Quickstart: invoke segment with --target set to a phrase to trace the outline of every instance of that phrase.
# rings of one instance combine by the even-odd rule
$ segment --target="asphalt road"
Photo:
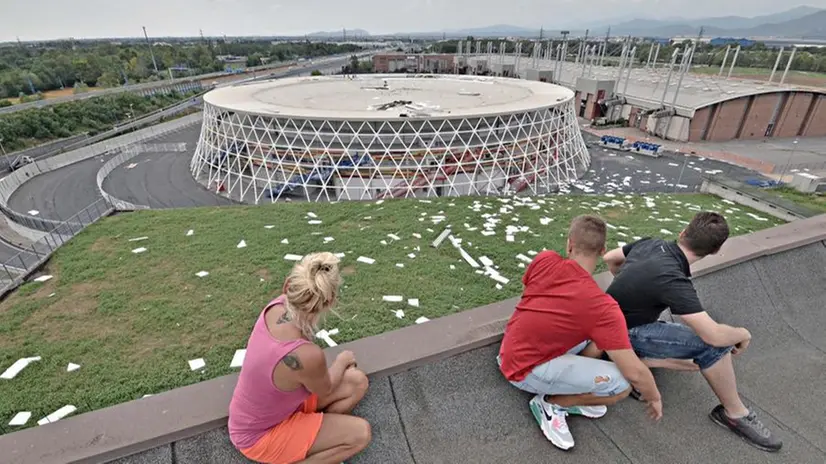
[[[155,208],[168,208],[234,204],[229,200],[210,192],[195,181],[190,172],[190,163],[200,132],[200,126],[195,126],[152,142],[163,143],[187,142],[187,152],[177,153],[147,153],[139,156],[113,170],[104,182],[103,187],[106,192],[117,198],[134,204],[145,205]]]

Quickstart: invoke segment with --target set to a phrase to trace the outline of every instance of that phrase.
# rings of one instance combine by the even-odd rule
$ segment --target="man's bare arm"
[[[732,346],[751,339],[751,335],[747,329],[735,327],[715,322],[706,311],[697,313],[684,315],[679,316],[685,324],[692,328],[703,341],[708,344],[717,347],[723,347]]]
[[[621,266],[625,263],[625,255],[621,246],[608,252],[603,256],[603,260],[607,266],[612,275],[617,275]]]

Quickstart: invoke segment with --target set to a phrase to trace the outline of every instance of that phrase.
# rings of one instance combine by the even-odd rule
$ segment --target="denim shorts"
[[[557,395],[593,394],[599,396],[609,397],[618,395],[631,387],[613,362],[581,356],[577,355],[587,346],[588,341],[584,341],[570,350],[565,354],[537,366],[521,381],[513,381],[509,383],[521,390],[534,394]],[[497,361],[501,366],[501,360],[497,355]]]
[[[692,329],[685,325],[671,322],[660,321],[635,327],[629,330],[629,337],[635,351],[640,358],[670,359],[692,359],[702,371],[712,366],[731,351],[734,347],[714,347],[704,342]]]

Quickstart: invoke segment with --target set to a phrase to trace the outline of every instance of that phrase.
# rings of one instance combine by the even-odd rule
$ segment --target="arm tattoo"
[[[282,358],[283,363],[292,370],[297,371],[302,369],[303,367],[298,357],[292,354],[288,354]]]

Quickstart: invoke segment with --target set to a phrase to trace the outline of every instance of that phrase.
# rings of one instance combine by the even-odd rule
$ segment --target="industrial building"
[[[382,73],[389,73],[403,71],[407,72],[444,73],[450,73],[454,71],[455,65],[455,55],[451,54],[418,54],[391,53],[387,54],[377,54],[372,57],[373,68],[375,72]]]
[[[464,44],[458,60],[467,62],[472,66],[500,67],[513,66],[518,77],[535,80],[537,71],[549,72],[554,83],[568,87],[575,92],[574,105],[578,116],[599,123],[603,122],[622,121],[646,134],[677,141],[724,141],[738,139],[760,139],[770,137],[793,137],[826,136],[826,92],[817,89],[796,87],[784,83],[788,69],[777,68],[781,60],[780,54],[769,82],[759,82],[728,78],[735,66],[741,45],[728,46],[723,65],[714,76],[688,73],[692,56],[691,48],[675,55],[665,64],[649,55],[645,65],[633,64],[639,59],[633,46],[625,47],[618,66],[603,66],[600,43],[589,45],[571,62],[560,58],[571,55],[564,48],[566,43],[552,43],[535,43],[530,55],[494,53],[493,42],[486,48],[477,42],[474,54],[472,44]],[[791,59],[796,51],[786,49],[784,53]]]

